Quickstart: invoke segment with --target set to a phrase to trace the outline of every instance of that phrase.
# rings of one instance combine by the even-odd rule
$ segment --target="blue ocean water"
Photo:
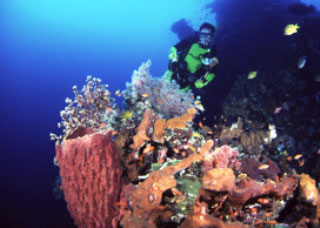
[[[177,35],[170,31],[172,24],[181,19],[185,19],[196,28],[208,17],[197,17],[204,7],[205,1],[170,1],[104,1],[100,0],[90,1],[71,1],[53,0],[46,1],[32,0],[28,1],[20,0],[16,1],[2,0],[0,4],[0,37],[1,113],[1,164],[0,227],[68,227],[72,227],[72,222],[62,201],[55,201],[52,192],[52,185],[58,173],[58,169],[52,165],[55,152],[54,143],[49,140],[49,132],[58,132],[57,123],[60,119],[59,112],[65,107],[64,98],[73,96],[72,85],[84,86],[87,74],[101,78],[103,83],[108,83],[112,92],[118,89],[125,89],[125,82],[130,81],[133,70],[138,68],[142,62],[152,59],[151,73],[156,76],[161,76],[166,70],[169,47],[178,41]]]
[[[213,108],[208,107],[208,113],[212,115],[219,110],[220,98],[225,97],[232,85],[235,71],[245,71],[248,66],[246,61],[239,65],[243,60],[237,49],[249,45],[246,35],[250,35],[250,42],[254,42],[262,48],[264,44],[259,42],[265,37],[272,36],[274,31],[280,31],[294,17],[286,11],[274,11],[282,15],[267,22],[258,17],[259,12],[251,11],[257,13],[246,17],[237,14],[237,8],[227,10],[228,5],[220,0],[216,0],[217,8],[211,8],[212,1],[206,0],[179,0],[150,1],[146,0],[136,1],[108,1],[96,0],[92,1],[32,0],[1,0],[0,5],[0,62],[1,142],[0,165],[1,188],[0,201],[0,227],[73,227],[73,222],[68,213],[64,201],[55,201],[52,192],[52,185],[58,173],[58,169],[52,164],[55,153],[54,143],[49,140],[49,132],[58,132],[56,123],[60,121],[59,111],[65,107],[64,98],[73,96],[72,85],[84,86],[87,74],[101,78],[103,83],[108,83],[112,92],[118,89],[125,89],[125,82],[130,81],[132,72],[148,59],[152,60],[151,75],[161,76],[167,68],[169,48],[192,29],[197,30],[201,23],[207,21],[219,25],[216,40],[221,46],[222,65],[216,80],[216,85],[211,88],[209,97],[204,95],[205,104],[212,104]],[[255,2],[242,0],[242,8],[251,7],[273,11],[272,3],[280,4],[278,0]],[[266,33],[250,34],[250,26],[256,23],[267,24],[271,27],[264,27]],[[225,28],[231,29],[238,27],[237,22],[244,28],[232,42]],[[287,0],[280,3],[286,5],[297,1]],[[171,29],[179,20],[181,27]],[[238,21],[237,16],[251,21]],[[214,10],[218,10],[221,14],[216,17]],[[238,68],[232,68],[234,63]],[[271,5],[264,5],[267,1]],[[230,0],[230,4],[236,4]],[[279,19],[284,20],[280,24]]]

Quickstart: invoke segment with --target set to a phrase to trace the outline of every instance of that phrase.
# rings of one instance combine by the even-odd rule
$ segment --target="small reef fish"
[[[303,158],[299,163],[299,167],[303,166],[305,162]]]
[[[267,199],[263,198],[259,198],[257,201],[262,204],[268,204],[271,202]]]
[[[104,122],[100,124],[99,128],[101,129],[105,127],[106,127],[107,124]]]
[[[294,156],[295,161],[296,160],[300,160],[298,159],[302,158],[303,155],[302,154],[298,154]]]
[[[193,103],[196,105],[201,104],[201,101],[199,100],[197,100]]]
[[[202,104],[198,104],[195,106],[199,111],[203,112],[205,110]]]
[[[154,146],[150,145],[146,146],[147,147],[143,150],[143,154],[147,154],[147,153],[155,151],[154,150]]]
[[[268,219],[272,214],[271,212],[266,212],[265,215]]]
[[[133,114],[133,112],[132,111],[128,111],[128,110],[124,112],[122,116],[121,121],[126,121],[128,119],[132,118]]]
[[[115,93],[115,95],[117,95],[119,97],[122,95],[120,91],[121,90],[117,90]]]
[[[196,149],[191,145],[190,144],[189,148],[194,154],[196,151]]]
[[[269,224],[274,225],[278,223],[277,221],[273,220],[269,220],[264,222],[265,224]]]
[[[146,98],[150,96],[151,95],[147,93],[143,93],[142,96],[144,98]]]
[[[274,112],[274,114],[276,114],[280,113],[280,112],[282,109],[282,107],[277,107]]]
[[[302,69],[305,65],[307,60],[307,57],[305,56],[303,56],[299,58],[297,65],[298,69]]]
[[[199,122],[199,127],[202,128],[203,128],[203,126],[202,122]]]
[[[243,179],[247,178],[247,174],[245,173],[240,173],[238,177],[239,179]]]
[[[258,72],[256,71],[253,71],[249,72],[249,73],[247,78],[250,79],[254,79],[257,75]]]
[[[261,165],[257,168],[260,170],[268,169],[269,167],[269,165],[268,164],[265,164]]]
[[[289,24],[285,27],[284,31],[284,35],[289,36],[290,36],[298,32],[298,29],[301,27],[297,24]]]
[[[201,136],[198,132],[194,132],[193,131],[192,136],[197,138],[201,138]]]

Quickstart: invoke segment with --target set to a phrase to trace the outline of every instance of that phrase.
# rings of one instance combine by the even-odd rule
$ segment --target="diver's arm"
[[[215,78],[216,72],[216,66],[219,62],[219,60],[216,56],[216,50],[214,46],[211,50],[211,55],[216,57],[213,57],[213,61],[210,65],[206,66],[204,70],[205,72],[203,76],[195,82],[195,87],[199,89],[200,88],[202,88],[206,86]]]
[[[180,60],[179,57],[180,56],[182,52],[189,49],[193,43],[197,41],[195,36],[192,36],[182,40],[170,48],[169,56],[169,60],[173,62],[178,62]]]
[[[206,86],[214,79],[215,75],[214,73],[210,73],[208,72],[204,75],[205,76],[199,79],[195,82],[195,87],[199,89],[204,87]]]

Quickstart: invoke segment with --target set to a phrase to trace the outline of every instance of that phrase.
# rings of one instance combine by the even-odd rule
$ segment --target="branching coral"
[[[138,71],[134,71],[132,78],[132,82],[127,84],[127,89],[124,94],[129,107],[135,106],[135,108],[139,107],[152,108],[156,113],[161,115],[165,118],[171,118],[175,116],[180,116],[185,113],[189,108],[194,106],[194,97],[191,91],[189,91],[186,93],[180,90],[179,85],[175,81],[169,82],[165,77],[159,78],[154,77],[150,75],[149,70],[152,61],[148,60],[147,62],[142,64],[139,68]],[[140,104],[143,103],[144,105]]]
[[[94,129],[103,128],[107,128],[111,124],[115,117],[119,114],[119,110],[114,103],[114,99],[109,96],[110,94],[109,90],[107,89],[108,85],[101,84],[101,80],[97,78],[93,78],[89,75],[86,80],[87,84],[78,92],[77,86],[73,86],[73,91],[75,96],[74,100],[67,97],[65,101],[67,105],[64,110],[60,112],[61,117],[62,121],[58,123],[58,128],[62,127],[64,135],[59,137],[54,134],[50,134],[52,140],[56,139],[61,140],[65,136],[70,134],[76,129],[80,127],[85,128],[90,128]]]
[[[149,141],[151,139],[147,136],[148,134],[148,130],[151,128],[153,119],[153,113],[151,109],[147,109],[144,114],[142,121],[139,126],[137,130],[137,134],[133,137],[133,143],[130,147],[134,150],[136,150],[143,145],[145,141]]]

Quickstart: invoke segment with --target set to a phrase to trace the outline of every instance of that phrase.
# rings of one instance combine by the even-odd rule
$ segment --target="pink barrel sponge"
[[[111,132],[101,134],[96,133],[71,139],[65,140],[60,144],[56,144],[56,154],[60,169],[60,174],[62,181],[61,187],[64,193],[68,209],[75,222],[78,227],[116,227],[119,219],[118,216],[119,210],[113,206],[118,200],[120,193],[120,179],[122,172],[119,156],[115,145],[113,141]]]

